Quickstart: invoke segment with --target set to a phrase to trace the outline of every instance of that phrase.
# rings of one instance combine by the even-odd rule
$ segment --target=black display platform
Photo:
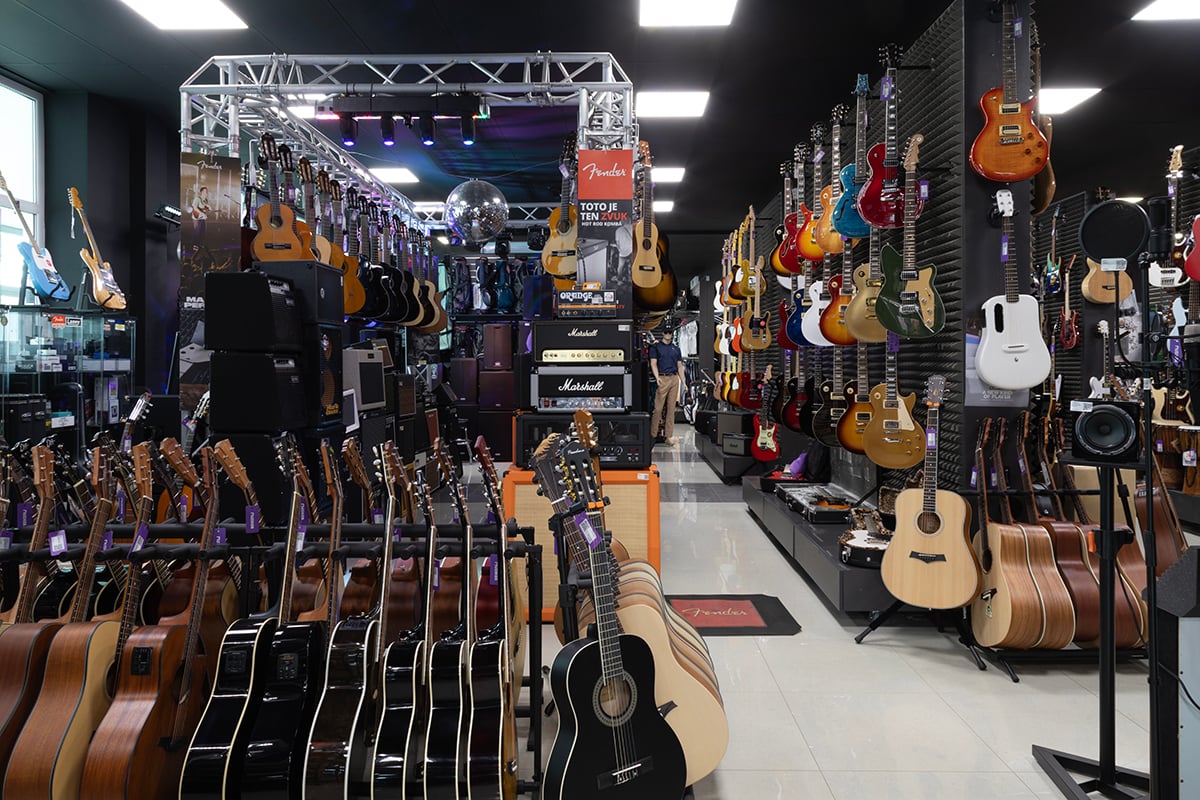
[[[747,476],[742,480],[743,496],[751,513],[774,542],[791,559],[795,566],[806,574],[834,606],[844,612],[869,613],[887,609],[896,600],[885,588],[878,570],[849,566],[841,562],[839,539],[846,529],[845,524],[814,525],[792,511],[773,493],[762,492],[760,476]]]
[[[1180,491],[1172,489],[1170,495],[1181,522],[1192,531],[1200,530],[1200,496],[1185,494]]]
[[[763,472],[764,464],[749,456],[733,456],[725,454],[720,447],[705,437],[698,437],[699,449],[702,457],[722,480],[725,484],[734,484],[741,478],[749,474],[757,474]]]

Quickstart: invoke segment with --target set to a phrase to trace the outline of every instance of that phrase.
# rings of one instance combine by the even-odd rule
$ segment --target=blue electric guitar
[[[840,179],[843,188],[833,213],[833,226],[836,231],[847,238],[864,238],[870,233],[870,226],[861,216],[857,207],[857,197],[866,182],[867,174],[867,100],[869,93],[869,75],[859,73],[854,94],[857,96],[856,117],[856,136],[855,161],[840,170]],[[862,176],[858,175],[861,166]]]
[[[43,299],[65,300],[69,298],[70,289],[55,268],[49,250],[38,245],[37,241],[24,216],[20,211],[19,201],[15,198],[4,177],[0,174],[0,187],[7,195],[12,207],[17,214],[28,240],[18,244],[18,249],[24,261],[36,292]]]

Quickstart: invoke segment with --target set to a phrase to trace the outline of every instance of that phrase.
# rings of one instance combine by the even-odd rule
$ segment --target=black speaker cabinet
[[[494,411],[480,410],[479,415],[479,429],[475,435],[483,435],[492,451],[494,460],[499,461],[513,461],[513,411]]]
[[[716,421],[717,439],[718,443],[722,442],[724,437],[729,434],[752,434],[752,421],[754,414],[748,412],[734,411],[732,412],[718,412]]]
[[[478,373],[479,361],[475,358],[455,358],[451,360],[450,383],[454,388],[460,402],[469,403],[476,403],[478,396]]]
[[[344,319],[343,276],[341,271],[315,261],[278,261],[274,262],[256,262],[256,267],[267,274],[290,280],[300,309],[303,324],[342,324]]]
[[[501,372],[494,372],[484,371],[479,374],[479,390],[478,397],[480,409],[512,409],[516,407],[516,396],[515,375],[513,371]]]
[[[301,429],[306,426],[306,396],[303,378],[298,361],[294,356],[220,351],[213,353],[211,361],[210,404],[209,424],[213,433],[276,432]]]
[[[299,306],[290,281],[256,271],[241,272],[209,272],[205,277],[205,347],[214,350],[278,353],[295,353],[301,350],[301,322]]]
[[[650,415],[645,413],[596,415],[594,419],[601,469],[646,469],[651,463]],[[568,434],[573,421],[573,413],[523,413],[516,416],[514,451],[514,463],[521,468],[528,468],[531,455],[544,439],[552,433]]]
[[[419,425],[422,430],[425,426],[423,417],[408,416],[396,418],[394,422],[394,430],[393,439],[397,453],[406,464],[414,460],[416,449],[416,435]]]
[[[313,427],[339,422],[342,417],[341,405],[343,388],[342,340],[342,328],[338,325],[305,325],[303,348],[300,359],[304,383],[305,425]]]
[[[1131,465],[1141,460],[1140,436],[1140,406],[1135,402],[1096,400],[1089,400],[1090,410],[1079,411],[1075,419],[1072,438],[1072,459],[1096,464],[1115,465]]]
[[[360,418],[360,437],[363,453],[374,453],[374,448],[381,445],[386,441],[394,439],[395,427],[395,418],[383,412],[366,412]]]
[[[513,325],[506,323],[484,324],[483,362],[482,370],[512,370],[513,366],[514,340]]]
[[[41,439],[49,433],[50,407],[46,397],[42,395],[5,395],[0,398],[4,411],[4,439],[10,444],[14,444],[24,439]]]

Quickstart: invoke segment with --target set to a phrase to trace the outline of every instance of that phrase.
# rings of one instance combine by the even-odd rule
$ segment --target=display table
[[[719,445],[712,442],[709,438],[701,436],[697,438],[701,456],[721,479],[726,484],[735,484],[743,475],[760,473],[765,465],[750,456],[733,456],[725,454]]]

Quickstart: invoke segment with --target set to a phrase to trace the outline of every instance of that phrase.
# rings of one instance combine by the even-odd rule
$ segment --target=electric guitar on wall
[[[804,220],[797,233],[797,247],[801,258],[806,261],[820,261],[825,254],[816,238],[816,224],[821,215],[820,188],[820,162],[824,155],[823,143],[825,133],[824,124],[818,123],[813,125],[810,132],[811,138],[811,151],[803,158],[807,159],[811,154],[814,174],[812,201],[813,205],[811,211],[803,205],[804,192],[803,187],[804,165],[798,156],[797,164],[799,169],[796,177],[800,185],[798,194],[801,200],[799,213]]]
[[[868,399],[867,390],[869,383],[867,344],[859,342],[857,346],[857,376],[855,381],[845,385],[844,393],[848,408],[838,422],[837,433],[838,440],[845,449],[856,454],[862,454],[864,450],[864,432],[872,417],[873,408]]]
[[[1064,285],[1064,306],[1060,313],[1059,326],[1059,340],[1064,350],[1070,350],[1077,346],[1079,338],[1079,315],[1077,310],[1072,309],[1070,301],[1071,296],[1070,273],[1076,258],[1074,254],[1062,272],[1062,281]]]
[[[653,181],[647,177],[643,183],[643,192],[639,220],[635,228],[635,249],[632,265],[632,272],[634,285],[643,289],[650,289],[658,285],[662,279],[662,273],[657,252],[658,230],[654,222],[653,199]],[[651,169],[652,165],[648,142],[640,141],[638,147],[638,159],[644,173]]]
[[[772,341],[770,326],[771,311],[761,309],[761,299],[764,289],[765,278],[763,274],[763,263],[761,257],[756,257],[755,248],[755,227],[756,219],[754,209],[750,206],[749,215],[750,241],[749,248],[750,257],[749,266],[743,271],[748,283],[752,287],[747,306],[742,318],[742,330],[740,340],[743,350],[756,351],[768,349]]]
[[[1056,180],[1053,165],[1047,152],[1045,167],[1037,173],[1034,180],[1033,191],[1032,214],[1037,215],[1043,214],[1052,201],[1056,191]],[[1031,22],[1030,50],[1031,58],[1031,87],[1036,100],[1041,95],[1041,43],[1036,22]],[[1037,127],[1045,137],[1048,151],[1052,143],[1053,123],[1051,118],[1040,113],[1036,105],[1033,119]]]
[[[770,462],[778,459],[780,452],[777,436],[778,428],[777,422],[772,418],[773,400],[776,393],[775,382],[772,377],[772,366],[768,365],[764,375],[763,401],[761,410],[753,417],[753,434],[750,447],[751,453],[757,461]]]
[[[819,325],[824,338],[835,345],[842,346],[853,344],[857,341],[846,325],[846,311],[853,297],[853,240],[846,238],[841,255],[842,265],[841,275],[832,275],[827,282],[827,289],[831,299],[828,305],[822,310]]]
[[[126,297],[116,281],[109,263],[103,260],[90,225],[84,211],[82,201],[76,188],[71,186],[68,191],[70,203],[80,218],[89,246],[80,250],[80,256],[88,269],[92,278],[92,294],[95,301],[106,310],[124,310],[127,304]]]
[[[985,119],[984,127],[972,145],[969,156],[970,165],[981,177],[998,182],[1023,181],[1039,173],[1048,164],[1050,143],[1035,122],[1036,97],[1022,101],[1018,86],[1017,54],[1016,39],[1022,34],[1017,28],[1025,23],[1016,16],[1014,0],[1005,0],[1002,4],[1002,85],[983,93],[979,104]]]
[[[849,110],[845,104],[839,104],[832,110],[831,183],[820,190],[821,214],[815,224],[815,237],[817,243],[825,254],[837,255],[842,252],[843,238],[834,225],[833,215],[841,194],[840,174],[841,170],[841,130],[842,122]]]
[[[45,299],[67,300],[70,295],[70,289],[54,267],[52,258],[48,249],[39,245],[24,215],[20,210],[20,204],[10,189],[4,177],[0,174],[0,187],[7,195],[14,212],[19,219],[28,241],[19,243],[18,250],[22,257],[38,297]]]
[[[863,218],[874,227],[891,229],[903,227],[905,219],[905,186],[900,177],[900,155],[898,149],[898,75],[900,52],[898,45],[890,44],[880,49],[880,57],[886,71],[881,83],[881,99],[885,105],[885,137],[883,142],[873,145],[866,156],[870,172],[869,178],[859,192],[858,209]],[[915,213],[920,214],[924,201],[918,197]]]
[[[855,162],[843,167],[840,173],[842,191],[834,210],[833,219],[833,227],[845,238],[862,238],[870,232],[870,226],[862,217],[857,207],[858,194],[865,187],[867,164],[866,130],[868,122],[867,115],[867,101],[870,91],[869,76],[865,74],[858,74],[855,88],[856,102]]]
[[[784,180],[783,198],[784,210],[784,219],[776,230],[777,244],[770,255],[770,265],[784,287],[791,288],[792,277],[802,271],[798,246],[796,237],[803,224],[803,220],[800,214],[795,208],[796,191],[793,185],[793,176],[798,168],[794,163],[786,162],[781,165],[780,170]]]
[[[844,358],[847,347],[836,347],[833,353],[833,361],[832,378],[822,383],[819,388],[819,406],[816,410],[813,419],[813,437],[830,447],[841,447],[841,443],[837,435],[838,426],[847,409],[847,385],[844,379]]]
[[[983,304],[984,326],[975,356],[975,366],[978,376],[989,385],[999,389],[1018,390],[1035,387],[1045,380],[1051,368],[1050,353],[1041,335],[1041,318],[1038,302],[1033,296],[1019,293],[1013,218],[1015,212],[1011,190],[1001,189],[995,193],[996,208],[1002,219],[1001,258],[1005,274],[1005,293],[991,298]]]
[[[892,469],[907,469],[915,466],[924,459],[924,429],[916,423],[913,414],[916,399],[915,394],[900,395],[898,389],[898,356],[900,337],[892,331],[888,333],[885,366],[885,382],[874,387],[869,395],[872,408],[871,418],[863,433],[863,448],[869,459],[880,466]]]
[[[803,338],[812,345],[823,347],[833,346],[833,342],[828,339],[823,332],[821,323],[825,312],[832,302],[833,298],[824,282],[814,276],[813,280],[808,285],[807,291],[809,300],[807,309],[803,313],[801,324]],[[821,274],[825,274],[831,270],[833,261],[831,256],[825,255]]]
[[[559,162],[562,178],[559,206],[552,210],[547,223],[550,233],[541,255],[541,262],[545,271],[562,278],[574,278],[577,272],[577,207],[571,204],[572,185],[578,157],[577,134],[572,132],[565,140]]]
[[[1168,266],[1152,262],[1149,273],[1150,282],[1153,286],[1161,288],[1175,288],[1182,285],[1189,277],[1193,280],[1200,279],[1200,263],[1195,259],[1189,258],[1188,248],[1192,245],[1187,234],[1180,229],[1179,220],[1179,185],[1183,176],[1182,145],[1178,145],[1171,148],[1167,171],[1168,196],[1171,203],[1171,229],[1173,233],[1173,244]],[[1192,247],[1193,254],[1196,248]]]
[[[956,609],[969,604],[977,596],[980,585],[980,567],[969,540],[971,517],[971,507],[956,493],[939,489],[937,480],[938,456],[939,412],[945,396],[945,377],[938,375],[929,378],[926,393],[927,419],[922,489],[905,489],[895,499],[896,526],[881,565],[881,576],[887,589],[898,599],[917,607],[937,609]]]
[[[257,209],[256,218],[258,231],[252,244],[254,258],[259,261],[300,261],[306,259],[305,250],[294,228],[295,214],[282,199],[277,166],[280,152],[271,133],[263,133],[260,139],[260,153],[265,162],[265,168],[269,175],[269,201]]]

